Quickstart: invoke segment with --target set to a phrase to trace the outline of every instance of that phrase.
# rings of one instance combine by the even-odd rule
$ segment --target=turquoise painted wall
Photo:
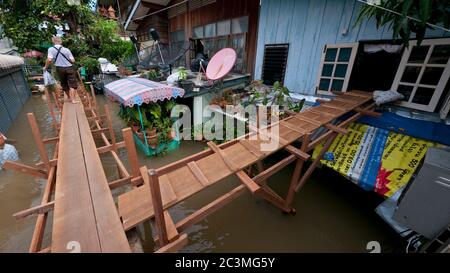
[[[359,11],[363,4],[354,0],[261,0],[255,73],[255,79],[261,78],[264,49],[264,44],[285,43],[290,43],[289,55],[285,79],[285,84],[291,91],[306,94],[314,94],[321,54],[325,44],[351,43],[363,40],[392,39],[392,32],[387,26],[377,30],[374,20],[367,20],[356,26],[355,24]],[[450,37],[450,33],[440,30],[434,30],[427,33],[427,37]]]

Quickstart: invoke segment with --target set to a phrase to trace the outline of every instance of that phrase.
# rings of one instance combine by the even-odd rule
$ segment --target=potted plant
[[[147,126],[146,132],[148,145],[154,148],[158,145],[158,140],[157,129],[153,127],[153,124],[149,123]]]
[[[194,86],[193,82],[187,80],[188,76],[188,72],[184,67],[180,67],[178,71],[179,75],[178,80],[178,86],[184,89],[186,93],[187,92],[191,92],[193,90],[193,86]]]
[[[146,73],[146,77],[148,80],[155,81],[159,81],[160,73],[156,69],[152,69]]]

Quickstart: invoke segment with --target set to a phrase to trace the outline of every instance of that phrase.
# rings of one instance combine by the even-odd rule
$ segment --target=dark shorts
[[[72,67],[56,67],[56,69],[62,88],[65,92],[69,92],[69,88],[77,89],[78,85],[78,81],[76,77],[74,68]]]

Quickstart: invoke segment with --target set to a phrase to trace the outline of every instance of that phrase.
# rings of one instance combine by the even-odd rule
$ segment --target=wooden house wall
[[[289,54],[285,79],[285,85],[294,92],[306,94],[314,94],[322,50],[325,44],[351,43],[363,40],[379,40],[392,38],[392,32],[387,26],[377,30],[375,20],[366,20],[359,25],[354,26],[359,12],[363,4],[354,0],[261,0],[255,71],[254,76],[256,80],[261,78],[264,50],[265,44],[284,43],[290,43]],[[439,30],[427,31],[427,37],[449,37],[450,33]]]
[[[228,19],[236,18],[248,15],[249,17],[249,27],[246,45],[247,47],[247,72],[253,74],[255,61],[256,51],[257,34],[259,11],[259,6],[260,0],[217,0],[216,2],[199,8],[184,14],[169,19],[169,33],[175,31],[184,30],[185,32],[186,39],[192,37],[192,29],[197,26],[204,25]],[[170,5],[180,2],[179,0],[170,2]]]

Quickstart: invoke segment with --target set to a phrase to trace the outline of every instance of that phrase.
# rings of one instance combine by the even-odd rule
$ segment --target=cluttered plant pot
[[[167,137],[169,141],[171,141],[175,138],[176,134],[174,130],[172,129],[167,132]]]
[[[185,93],[192,92],[194,87],[194,83],[192,81],[182,80],[184,81],[180,81],[179,86],[186,91],[185,92]]]
[[[149,146],[153,147],[153,148],[157,146],[158,142],[158,138],[156,129],[151,129],[153,130],[147,129],[146,133],[147,135],[147,141]]]

